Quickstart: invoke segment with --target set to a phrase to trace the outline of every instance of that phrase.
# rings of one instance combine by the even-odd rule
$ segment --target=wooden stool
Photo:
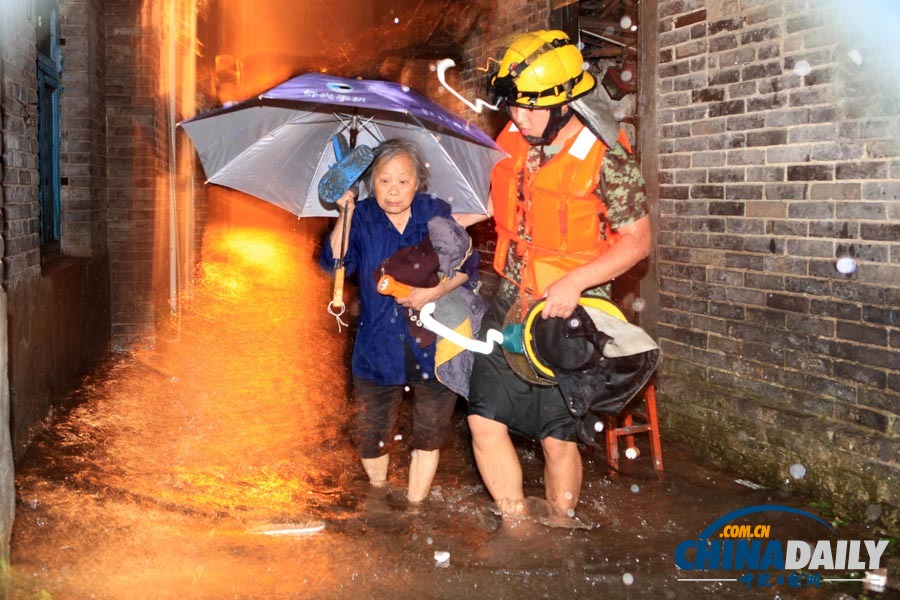
[[[630,408],[619,415],[606,417],[606,434],[607,462],[612,468],[617,470],[619,465],[619,437],[625,436],[627,449],[635,449],[634,434],[649,433],[650,448],[654,466],[657,471],[663,471],[662,453],[659,432],[654,383],[650,383],[643,391],[643,408],[636,401],[634,408]]]

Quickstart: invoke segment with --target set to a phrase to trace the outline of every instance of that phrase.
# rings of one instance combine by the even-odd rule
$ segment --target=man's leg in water
[[[473,439],[473,451],[479,471],[486,486],[504,517],[513,517],[524,514],[523,475],[518,455],[511,439],[506,425],[477,415],[468,415],[468,422]]]
[[[544,477],[546,498],[557,516],[572,517],[579,498],[583,474],[581,455],[576,443],[549,437],[541,440],[542,447],[545,460]]]

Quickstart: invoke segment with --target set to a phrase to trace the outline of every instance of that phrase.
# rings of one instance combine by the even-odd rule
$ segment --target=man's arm
[[[546,291],[547,300],[541,315],[545,318],[554,317],[568,318],[574,310],[583,291],[606,283],[623,274],[650,254],[652,235],[649,216],[645,216],[618,229],[619,237],[616,243],[596,259],[573,270],[549,286]]]

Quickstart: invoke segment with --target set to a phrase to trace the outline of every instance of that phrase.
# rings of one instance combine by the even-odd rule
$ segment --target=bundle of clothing
[[[415,287],[427,288],[436,286],[444,279],[451,279],[472,253],[472,241],[465,229],[451,218],[435,217],[428,222],[429,234],[419,244],[402,248],[382,263],[372,276],[379,282],[387,275],[399,283]],[[469,383],[474,357],[472,353],[426,329],[415,311],[410,311],[409,335],[423,347],[436,341],[435,372],[437,379],[449,389],[467,399],[469,391]],[[437,301],[434,316],[439,321],[464,336],[472,338],[477,334],[487,307],[486,303],[478,292],[478,286],[474,281],[455,289]]]

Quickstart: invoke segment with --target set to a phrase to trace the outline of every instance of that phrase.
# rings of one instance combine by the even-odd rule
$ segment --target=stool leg
[[[631,427],[633,424],[633,417],[631,413],[629,413],[624,416],[623,421],[623,427]],[[634,435],[626,435],[626,449],[630,449],[635,447],[635,440]]]
[[[648,422],[650,426],[650,435],[651,455],[653,459],[655,469],[659,471],[663,471],[663,464],[661,444],[659,431],[655,392],[655,386],[652,384],[647,387],[644,398]]]
[[[608,417],[606,425],[606,438],[607,460],[609,466],[618,471],[619,462],[618,443],[618,435],[616,430],[618,426],[617,419],[614,417]]]

